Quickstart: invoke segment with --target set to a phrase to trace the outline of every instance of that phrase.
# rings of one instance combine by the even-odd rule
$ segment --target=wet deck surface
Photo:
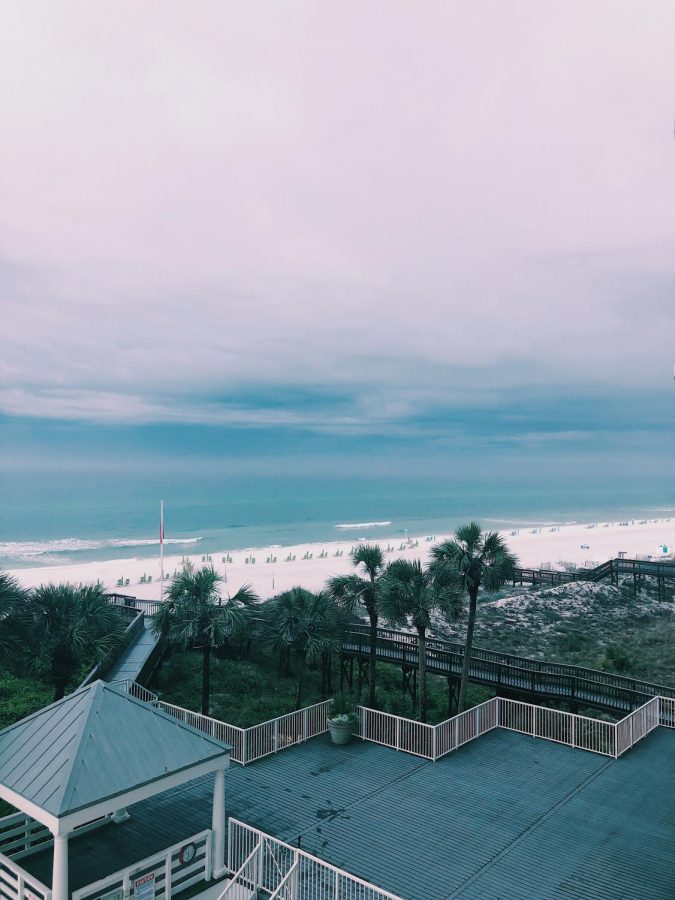
[[[540,898],[671,898],[675,896],[675,786],[675,731],[659,728],[618,761],[503,730],[495,730],[436,763],[356,740],[348,747],[336,747],[324,736],[243,768],[233,763],[227,773],[227,813],[295,845],[301,835],[302,848],[410,900],[441,900],[458,897],[474,900]],[[211,826],[211,777],[133,806],[129,822],[100,829],[71,841],[70,866],[72,891]],[[23,866],[48,885],[51,877],[51,850],[21,860]]]

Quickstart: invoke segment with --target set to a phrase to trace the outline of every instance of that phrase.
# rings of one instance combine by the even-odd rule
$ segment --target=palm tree
[[[26,609],[27,591],[21,587],[17,579],[5,572],[0,572],[0,658],[6,657],[17,652],[21,645],[20,633],[27,620]]]
[[[504,539],[497,532],[482,532],[479,523],[473,522],[457,529],[452,539],[447,540],[432,548],[433,567],[441,567],[455,577],[459,586],[469,597],[469,613],[458,704],[458,714],[465,708],[477,606],[477,597],[481,587],[490,592],[495,591],[511,578],[518,561],[509,551]]]
[[[426,650],[427,629],[431,626],[433,613],[440,613],[449,620],[458,618],[461,613],[461,601],[454,582],[440,569],[423,568],[419,560],[413,561],[399,559],[391,563],[387,568],[382,579],[380,595],[380,609],[384,617],[395,625],[410,624],[417,630],[418,648],[419,713],[422,722],[427,722]]]
[[[280,594],[265,604],[265,612],[263,621],[264,639],[267,644],[278,649],[287,649],[294,653],[297,670],[297,684],[295,704],[296,710],[302,707],[306,665],[321,659],[326,652],[332,652],[337,648],[336,627],[338,618],[336,609],[330,597],[323,593],[315,593],[300,587],[295,587]]]
[[[369,707],[374,708],[376,700],[376,666],[377,636],[379,621],[379,582],[385,568],[382,550],[378,545],[359,544],[350,552],[354,567],[362,570],[364,577],[360,574],[337,576],[329,580],[327,587],[328,592],[338,606],[352,613],[358,604],[362,603],[368,615],[370,624],[369,673]]]
[[[189,647],[202,650],[202,687],[201,710],[203,715],[209,715],[211,649],[223,646],[230,637],[242,631],[248,619],[249,611],[260,599],[249,585],[244,585],[233,595],[223,598],[220,593],[220,586],[224,579],[211,567],[206,566],[196,570],[185,568],[173,577],[167,590],[165,601],[154,618],[153,631],[185,649]]]
[[[123,639],[124,624],[114,606],[109,603],[100,583],[76,588],[66,584],[41,586],[31,591],[26,602],[27,632],[32,667],[38,672],[47,676],[54,687],[54,701],[60,700],[64,696],[67,684],[87,662],[101,662]]]

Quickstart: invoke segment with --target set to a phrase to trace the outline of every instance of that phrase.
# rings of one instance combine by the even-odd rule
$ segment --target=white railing
[[[356,724],[356,733],[363,739],[430,759],[434,759],[434,726],[360,706],[358,710],[358,718]]]
[[[500,697],[499,727],[525,734],[608,756],[615,756],[615,724],[600,720]]]
[[[377,711],[364,707],[358,707],[359,715],[355,732],[363,739],[432,760],[436,760],[466,743],[497,727],[499,698],[493,698],[459,715],[434,726],[409,719]]]
[[[659,724],[665,727],[675,728],[675,698],[671,698],[659,696]]]
[[[436,730],[436,759],[440,758],[468,742],[477,738],[498,726],[499,710],[499,698],[493,698],[487,701],[435,726]]]
[[[158,853],[72,893],[72,900],[84,900],[101,896],[117,890],[121,890],[126,898],[143,883],[153,882],[155,898],[169,900],[171,896],[211,877],[211,830],[205,830],[182,841]],[[195,853],[188,862],[183,850],[190,845],[194,847]]]
[[[277,752],[279,750],[303,742],[328,730],[328,714],[332,700],[328,700],[277,718],[245,730],[245,743],[246,753],[244,762],[249,762]]]
[[[297,859],[275,892],[271,895],[270,900],[296,900],[298,895],[299,879],[299,862]]]
[[[331,699],[251,727],[244,729],[159,700],[156,705],[174,717],[211,736],[232,746],[231,759],[244,765],[286,748],[305,741],[328,730],[328,715]]]
[[[131,696],[144,702],[152,704],[156,704],[159,700],[158,695],[149,690],[143,686],[132,680],[126,680],[114,681],[110,684],[125,690]]]
[[[51,900],[52,893],[50,889],[16,863],[16,861],[0,853],[0,896],[5,900],[44,900]]]
[[[230,883],[220,895],[219,900],[249,900],[259,889],[280,900],[298,900],[302,898],[322,900],[401,900],[401,898],[338,868],[300,849],[293,847],[239,821],[231,818],[228,822],[228,867],[234,874]]]
[[[260,853],[260,844],[257,844],[237,871],[232,875],[232,879],[225,889],[219,896],[218,900],[252,900],[257,894],[257,887],[259,883]]]
[[[18,812],[0,819],[0,852],[6,856],[14,859],[18,859],[43,846],[47,846],[53,842],[53,836],[47,827],[21,812]]]
[[[661,724],[670,727],[675,727],[675,699],[655,697],[617,723],[614,723],[509,699],[495,697],[435,726],[426,725],[416,721],[358,706],[359,715],[355,731],[363,739],[435,761],[468,742],[496,728],[502,728],[616,758]]]
[[[184,708],[158,700],[156,706],[180,721],[214,738],[232,746],[231,759],[237,762],[242,762],[244,757],[244,743],[243,739],[244,729],[220,721]]]
[[[618,757],[653,730],[659,726],[661,717],[661,702],[664,698],[654,697],[636,710],[629,714],[616,724],[615,729],[616,738],[615,757]]]
[[[675,727],[675,699],[655,697],[618,723],[614,723],[510,699],[495,697],[435,726],[360,706],[354,732],[363,739],[435,761],[491,730],[499,727],[604,755],[617,757],[657,726]],[[244,765],[328,731],[328,717],[332,699],[245,729],[155,699],[149,701],[178,719],[232,746],[231,759]]]

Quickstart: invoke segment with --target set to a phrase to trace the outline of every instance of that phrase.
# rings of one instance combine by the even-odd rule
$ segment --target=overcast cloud
[[[675,4],[670,0],[371,2],[76,2],[39,2],[3,3],[0,42],[0,295],[3,310],[0,409],[5,415],[111,423],[171,422],[367,431],[404,429],[422,416],[442,417],[455,408],[497,407],[505,398],[535,392],[634,390],[668,396],[675,349]]]

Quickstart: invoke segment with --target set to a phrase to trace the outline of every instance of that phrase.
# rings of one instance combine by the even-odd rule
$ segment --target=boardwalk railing
[[[109,603],[136,608],[139,611],[143,611],[149,616],[155,615],[164,601],[160,600],[147,600],[130,595],[113,592],[106,593]]]
[[[356,733],[363,739],[435,761],[468,742],[496,728],[501,728],[560,743],[579,749],[617,758],[661,724],[668,727],[675,727],[675,702],[668,698],[655,697],[617,723],[610,722],[499,697],[495,697],[435,726],[362,707],[358,708],[359,714]]]
[[[526,584],[539,585],[546,584],[559,585],[565,583],[584,581],[597,583],[609,578],[614,585],[618,585],[620,576],[633,577],[633,589],[635,594],[640,588],[642,578],[656,579],[659,601],[666,598],[666,581],[675,581],[675,562],[671,560],[659,561],[616,558],[605,562],[593,568],[582,568],[571,571],[564,571],[544,569],[518,568],[514,570],[512,581],[514,586]]]
[[[505,691],[555,699],[563,699],[626,713],[642,705],[652,696],[675,697],[675,689],[603,671],[527,658],[474,647],[472,653],[469,680]],[[379,627],[377,634],[376,656],[378,660],[409,668],[418,666],[417,637],[413,634]],[[429,672],[459,679],[462,670],[465,644],[432,638],[427,640],[427,668]],[[342,656],[368,659],[370,650],[369,626],[352,625],[344,637],[342,644]]]
[[[144,628],[144,613],[134,608],[123,606],[118,606],[121,615],[125,617],[128,623],[122,640],[107,658],[96,664],[88,674],[78,688],[83,688],[99,679],[105,679],[106,674],[110,672],[114,665],[123,655],[127,648],[132,645]]]
[[[249,900],[259,890],[278,900],[352,900],[401,900],[401,898],[330,864],[319,858],[272,837],[231,817],[228,822],[228,869],[233,873],[231,881],[217,900]]]
[[[243,765],[272,754],[326,732],[328,728],[328,713],[332,699],[311,706],[245,729],[160,701],[154,704],[176,718],[209,735],[232,746],[231,759]]]

